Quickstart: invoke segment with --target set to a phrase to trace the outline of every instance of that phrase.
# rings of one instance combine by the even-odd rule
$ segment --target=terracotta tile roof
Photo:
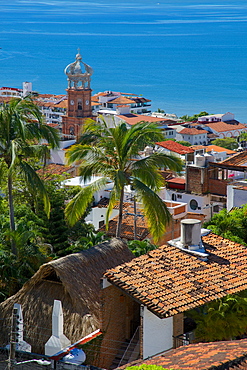
[[[140,303],[145,305],[148,309],[161,318],[168,317],[188,310],[229,294],[247,289],[247,251],[246,247],[211,233],[203,238],[204,245],[207,252],[210,253],[207,261],[203,261],[192,255],[175,247],[165,245],[147,254],[134,259],[130,262],[119,266],[106,272],[105,276],[112,284],[117,286],[131,296]]]
[[[233,150],[232,150],[215,145],[210,145],[206,146],[200,145],[194,145],[189,147],[195,150],[200,149],[205,149],[207,153],[213,150],[215,152],[226,152],[228,154],[235,154],[237,153]]]
[[[139,366],[143,364],[150,365],[158,365],[169,369],[180,370],[242,370],[247,369],[247,339],[239,340],[192,344],[168,351],[160,355],[151,357],[150,359],[136,361],[130,366]],[[129,363],[125,366],[121,367],[122,368],[131,365]]]
[[[125,214],[122,221],[121,231],[121,235],[119,236],[123,239],[132,240],[134,239],[134,216]],[[138,240],[143,240],[149,236],[149,231],[145,221],[143,217],[137,217],[137,230],[136,228],[137,236]],[[107,233],[108,236],[116,236],[116,232],[118,220],[118,216],[110,220],[108,230],[106,231],[105,226],[100,229],[100,231],[103,231]]]
[[[175,178],[176,177],[166,180],[169,184],[170,183],[185,184],[186,183],[186,179],[184,178],[177,177]]]
[[[208,133],[206,130],[202,130],[194,128],[186,128],[182,129],[179,133],[179,134],[194,135],[198,135]]]
[[[68,103],[67,99],[65,99],[60,102],[55,104],[55,108],[56,107],[67,109],[68,107]]]
[[[219,121],[221,122],[205,123],[204,122],[205,126],[206,126],[217,132],[225,132],[229,131],[242,129],[246,129],[247,132],[247,128],[244,124],[238,123],[240,124],[229,124],[225,122]]]
[[[169,141],[157,142],[156,141],[156,145],[158,145],[169,150],[177,153],[182,155],[190,153],[194,153],[194,149],[185,146],[171,140],[167,140]]]
[[[67,175],[71,172],[73,171],[73,167],[56,164],[48,164],[47,166],[38,170],[37,172],[41,178],[42,177],[44,179],[52,178],[54,174],[55,175],[62,175],[63,173],[67,173]],[[71,177],[70,175],[69,177]]]
[[[55,128],[59,128],[59,124],[55,123],[47,123],[48,126]]]
[[[15,98],[12,96],[6,96],[8,97],[4,96],[0,96],[0,103],[8,103],[11,99]]]
[[[130,125],[134,125],[142,121],[148,122],[161,123],[165,123],[170,120],[162,118],[153,117],[144,115],[132,114],[126,114],[124,115],[118,115],[117,117],[124,121]]]
[[[245,151],[237,153],[229,158],[226,159],[219,163],[226,165],[233,166],[247,166],[247,151]]]
[[[152,101],[143,97],[134,97],[132,99],[137,103],[141,103],[150,102]]]
[[[134,240],[134,227],[133,204],[125,202],[123,206],[124,210],[123,218],[122,222],[121,231],[121,238],[129,240]],[[141,217],[137,217],[137,235],[139,240],[143,240],[149,235],[149,231],[146,223],[143,216]],[[109,221],[109,226],[107,232],[104,224],[104,226],[99,230],[107,233],[108,236],[116,236],[116,232],[118,220],[118,215]],[[102,198],[97,206],[101,208],[103,207],[107,207],[109,203],[109,198]],[[118,205],[113,208],[117,209]]]
[[[103,199],[102,197],[98,203],[97,202],[97,207],[102,208],[107,208],[109,204],[109,198],[103,197]],[[123,204],[123,208],[124,210],[128,208],[129,207],[129,203],[125,202]],[[114,207],[114,209],[118,209],[119,205],[117,203]]]
[[[120,96],[116,98],[109,101],[108,102],[108,103],[115,104],[134,104],[135,102],[135,101],[124,96]]]

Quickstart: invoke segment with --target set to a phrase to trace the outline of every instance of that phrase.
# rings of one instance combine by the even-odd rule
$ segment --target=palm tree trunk
[[[124,191],[124,187],[121,191],[119,205],[119,214],[117,228],[116,233],[116,237],[119,237],[120,239],[121,231],[122,222],[123,212],[123,205]]]
[[[137,240],[137,214],[136,203],[136,199],[134,195],[134,240]]]
[[[12,183],[12,176],[9,172],[8,177],[8,196],[9,210],[10,228],[11,231],[15,231],[15,227],[14,212],[13,200]],[[12,253],[16,255],[17,253],[15,243],[12,238],[11,245]]]

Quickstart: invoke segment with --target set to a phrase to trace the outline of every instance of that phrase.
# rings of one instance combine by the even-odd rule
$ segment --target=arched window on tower
[[[69,134],[74,136],[75,134],[74,126],[70,126],[69,129]]]
[[[82,100],[80,99],[78,99],[78,110],[82,110]]]

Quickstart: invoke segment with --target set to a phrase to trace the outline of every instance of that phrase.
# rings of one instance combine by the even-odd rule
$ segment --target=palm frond
[[[113,188],[110,194],[109,202],[106,214],[106,220],[105,222],[106,226],[106,230],[108,230],[109,220],[110,215],[113,209],[116,204],[118,197],[117,198],[117,193],[115,188]]]
[[[179,173],[182,169],[183,163],[181,159],[172,155],[170,155],[160,152],[156,152],[152,154],[135,162],[134,161],[133,168],[145,167],[144,166],[144,165],[148,167],[150,166],[154,166],[159,169],[162,168],[168,168],[171,170]]]
[[[134,169],[133,168],[132,173],[133,177],[138,179],[153,190],[154,191],[158,192],[163,185],[164,187],[164,181],[162,176],[160,172],[154,167],[148,166],[150,167]]]
[[[90,204],[92,202],[93,196],[96,192],[100,190],[107,184],[108,180],[107,178],[102,178],[100,179],[95,181],[91,184],[83,188],[82,189],[67,205],[65,209],[65,215],[69,225],[73,226],[84,214],[87,208]]]
[[[21,161],[19,164],[20,169],[24,175],[26,179],[26,181],[28,185],[33,191],[34,192],[39,194],[43,199],[44,205],[44,209],[47,215],[47,217],[49,217],[50,211],[50,203],[47,191],[46,190],[42,180],[41,180],[36,172],[31,165],[30,165],[25,161]]]
[[[152,236],[153,236],[154,242],[157,242],[164,234],[167,226],[170,221],[171,217],[170,213],[162,199],[158,195],[142,182],[135,178],[133,181],[133,186],[136,192],[138,197],[141,201],[143,205],[144,213],[147,219],[149,229]]]

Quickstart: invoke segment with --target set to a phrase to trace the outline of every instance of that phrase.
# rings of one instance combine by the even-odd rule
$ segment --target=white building
[[[131,93],[125,93],[109,91],[104,91],[106,92],[101,92],[93,96],[92,97],[92,107],[93,113],[98,114],[103,110],[109,110],[116,111],[120,108],[124,106],[128,113],[142,114],[151,113],[151,100],[145,98]]]
[[[181,141],[186,141],[190,143],[192,144],[190,145],[207,145],[208,141],[207,135],[208,133],[207,131],[203,129],[189,128],[184,127],[184,128],[177,130],[176,139],[176,140]]]
[[[207,115],[199,117],[198,118],[198,122],[217,122],[221,122],[219,121],[225,122],[234,120],[234,114],[228,112],[224,114],[217,114]]]
[[[230,211],[232,208],[237,207],[241,207],[246,204],[247,204],[247,185],[246,181],[242,181],[242,183],[239,182],[234,184],[230,185],[227,186],[227,211]]]

